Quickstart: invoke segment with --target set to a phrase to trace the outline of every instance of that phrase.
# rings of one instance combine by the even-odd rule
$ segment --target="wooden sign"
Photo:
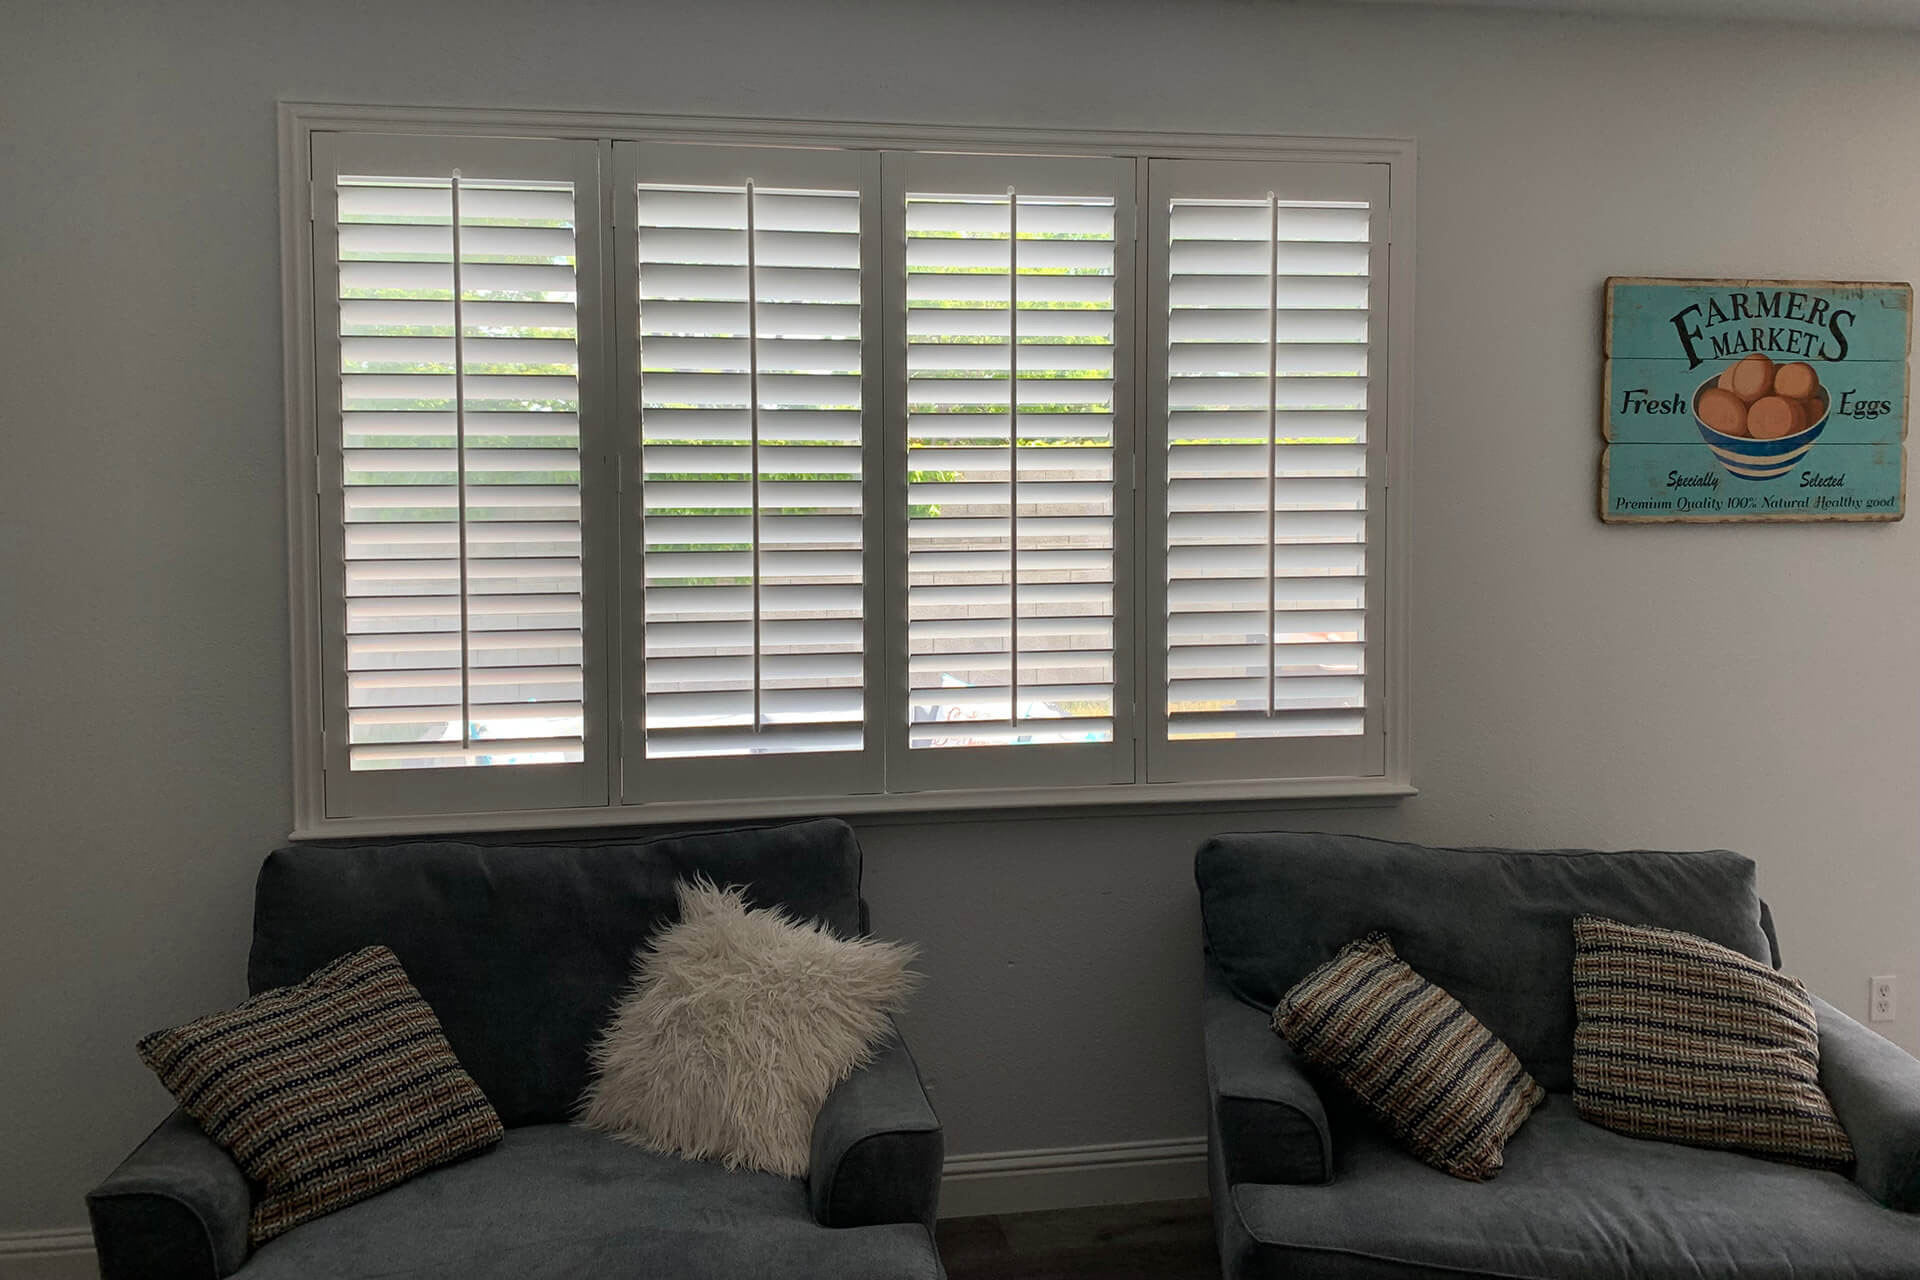
[[[1912,285],[1899,283],[1614,278],[1606,283],[1600,514],[1605,522],[1897,520],[1903,517]]]

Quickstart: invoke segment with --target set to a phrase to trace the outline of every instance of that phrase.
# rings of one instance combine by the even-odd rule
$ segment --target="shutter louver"
[[[867,581],[861,191],[747,181],[713,185],[640,182],[634,187],[644,643],[643,728],[647,760],[862,752],[866,747]],[[768,784],[742,775],[749,792]]]
[[[1167,208],[1165,733],[1170,740],[1291,738],[1359,735],[1367,730],[1368,446],[1372,212],[1365,201],[1311,201],[1272,192],[1259,199],[1172,198]]]
[[[1111,195],[1050,195],[1041,183],[987,194],[905,193],[905,256],[908,747],[918,749],[1113,742],[1115,735],[1115,500],[1116,202]]]
[[[338,378],[344,553],[346,756],[353,771],[580,762],[584,756],[580,423],[574,190],[570,182],[342,175],[336,179],[338,264]]]

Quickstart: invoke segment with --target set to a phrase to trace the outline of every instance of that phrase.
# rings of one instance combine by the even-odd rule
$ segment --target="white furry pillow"
[[[812,1124],[829,1091],[871,1059],[874,1047],[889,1030],[888,1014],[898,1009],[919,981],[907,967],[917,952],[906,944],[836,938],[820,923],[799,923],[779,909],[748,910],[740,887],[721,889],[700,878],[678,885],[681,918],[636,952],[634,981],[591,1054],[596,1073],[583,1098],[580,1123],[654,1150],[797,1177],[808,1171]]]

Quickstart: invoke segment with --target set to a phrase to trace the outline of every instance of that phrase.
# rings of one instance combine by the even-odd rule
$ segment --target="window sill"
[[[1023,820],[1122,812],[1187,812],[1240,806],[1322,808],[1374,807],[1419,794],[1407,781],[1380,777],[1302,779],[1222,781],[1068,787],[999,788],[844,796],[776,797],[747,800],[629,804],[573,809],[387,817],[314,819],[298,824],[289,839],[310,840],[480,832],[576,829],[790,819],[811,816],[840,816],[865,826],[913,823],[939,816],[951,820]]]

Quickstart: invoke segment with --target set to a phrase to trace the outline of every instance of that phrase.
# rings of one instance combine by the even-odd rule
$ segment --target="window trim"
[[[1416,149],[1412,139],[942,126],[599,112],[408,107],[283,101],[277,107],[279,133],[289,648],[293,834],[297,838],[649,824],[828,813],[873,815],[956,814],[1012,810],[1029,814],[1198,806],[1376,804],[1418,794],[1411,781],[1408,495],[1404,433],[1412,411],[1414,225]],[[314,137],[335,130],[598,141],[604,170],[611,174],[612,145],[603,139],[774,146],[829,145],[874,150],[983,151],[1000,154],[1082,154],[1138,161],[1138,207],[1146,208],[1146,160],[1285,160],[1385,164],[1389,174],[1387,443],[1383,473],[1380,664],[1385,751],[1383,773],[1367,776],[1022,787],[870,794],[618,803],[583,808],[447,813],[399,817],[328,818],[325,810],[320,572],[322,546],[312,228],[317,204],[310,178]],[[1146,369],[1154,362],[1139,358],[1134,365],[1134,403],[1144,410]],[[613,225],[613,181],[601,183],[603,236]],[[1148,272],[1135,270],[1134,314],[1146,314]],[[1133,645],[1135,688],[1146,689],[1146,644]],[[617,609],[605,609],[609,658],[617,658]],[[1134,502],[1136,556],[1147,530],[1145,504]],[[1135,734],[1137,777],[1145,777],[1146,734]],[[611,795],[618,795],[619,756],[607,753]],[[622,715],[616,679],[612,714]]]

